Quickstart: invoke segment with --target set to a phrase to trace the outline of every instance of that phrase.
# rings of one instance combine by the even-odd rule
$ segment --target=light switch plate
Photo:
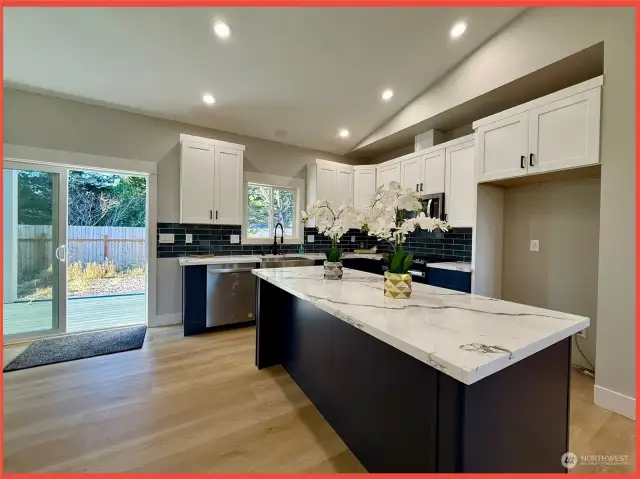
[[[585,328],[585,329],[577,333],[577,337],[578,336],[584,339],[587,339],[587,329],[589,328]]]
[[[351,242],[354,243],[355,243],[356,239],[356,238],[355,236],[351,236]]]
[[[192,243],[193,241],[193,235],[191,234],[186,234],[185,237],[185,243]]]
[[[531,240],[530,243],[530,251],[535,252],[539,252],[539,240]]]
[[[236,234],[232,235],[230,235],[230,243],[233,244],[239,244],[240,242],[240,236]]]
[[[309,243],[313,243],[314,241],[314,235],[308,235],[307,238],[307,242]]]
[[[174,234],[169,234],[165,233],[163,234],[159,234],[159,243],[174,243]]]

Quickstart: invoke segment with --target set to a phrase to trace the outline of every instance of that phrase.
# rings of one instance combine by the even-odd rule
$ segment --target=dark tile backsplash
[[[230,243],[230,235],[234,234],[241,235],[241,225],[199,225],[168,223],[158,223],[158,233],[174,233],[174,244],[157,243],[157,258],[165,258],[187,256],[197,254],[233,255],[244,254],[269,254],[271,245],[247,245]],[[427,255],[449,261],[471,261],[471,228],[458,228],[446,233],[438,232],[431,233],[420,231],[410,234],[405,245],[405,249],[417,255]],[[351,230],[340,240],[342,250],[349,251],[362,247],[369,248],[378,244],[378,251],[388,251],[392,248],[385,242],[378,242],[376,238],[356,230]],[[319,234],[315,228],[304,228],[304,252],[323,252],[331,242],[329,238]],[[280,249],[285,253],[296,253],[299,249],[299,244],[283,244]],[[185,244],[185,234],[193,234],[192,243]],[[308,235],[314,235],[314,243],[307,243]],[[355,236],[355,242],[351,242],[351,236]]]

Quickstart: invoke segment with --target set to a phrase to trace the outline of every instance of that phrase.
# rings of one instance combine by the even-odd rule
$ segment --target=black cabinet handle
[[[416,192],[417,192],[421,191],[419,189],[419,185],[417,182],[416,187]]]
[[[213,212],[214,211],[210,210],[210,219],[214,218],[213,217]]]
[[[215,214],[215,218],[217,221],[218,217],[218,210],[216,210]]]
[[[525,169],[525,157],[523,154],[521,157],[521,168]]]
[[[423,183],[420,183],[420,191],[423,191]]]
[[[530,155],[530,166],[534,167],[534,155],[532,152]]]

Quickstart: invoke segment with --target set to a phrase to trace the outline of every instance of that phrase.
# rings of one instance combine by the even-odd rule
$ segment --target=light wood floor
[[[254,367],[254,328],[248,328],[184,338],[180,327],[150,329],[144,347],[140,350],[47,366],[4,374],[4,459],[7,472],[364,472],[362,466],[281,367],[258,371]],[[613,468],[575,467],[576,472],[602,471],[629,472],[635,470],[635,422],[593,405],[593,380],[575,374],[572,388],[571,449],[577,454],[629,454],[630,466]],[[24,349],[25,345],[4,348],[4,364]]]

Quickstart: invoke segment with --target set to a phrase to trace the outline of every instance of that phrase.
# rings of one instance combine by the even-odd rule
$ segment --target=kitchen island
[[[322,279],[322,266],[253,270],[258,279],[256,364],[259,369],[281,364],[315,405],[369,472],[564,472],[560,457],[568,450],[568,436],[571,336],[590,325],[587,318],[415,283],[410,300],[394,300],[383,296],[381,276],[346,268],[341,282]]]

